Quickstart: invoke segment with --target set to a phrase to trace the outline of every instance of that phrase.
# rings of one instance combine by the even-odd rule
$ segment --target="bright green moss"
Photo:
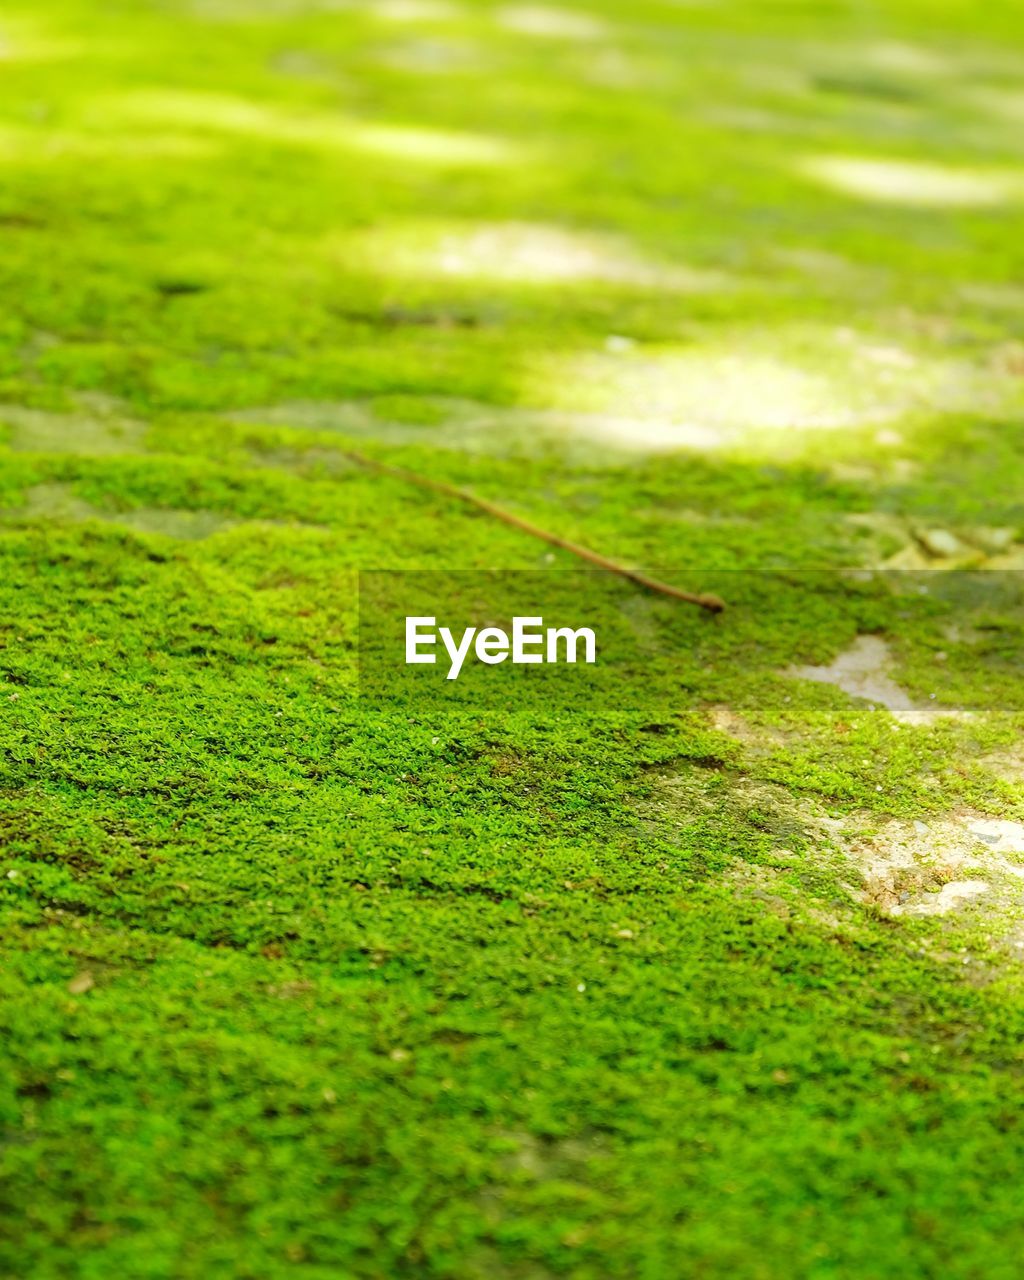
[[[893,914],[895,890],[926,906],[955,873],[939,858],[873,887],[863,852],[978,816],[1022,821],[1019,555],[1024,537],[1021,48],[1017,8],[963,3],[671,5],[318,4],[315,0],[41,0],[0,16],[0,284],[0,909],[4,926],[0,1274],[13,1278],[537,1277],[1006,1277],[1019,1275],[1022,1055],[1020,855],[990,862],[988,895],[947,915]],[[548,574],[552,609],[591,608],[615,656],[584,685],[472,680],[449,701],[405,683],[359,697],[359,572],[377,569],[576,569],[574,561],[467,507],[353,465],[349,447],[469,488],[562,534],[730,601],[720,620],[606,580]],[[788,668],[829,665],[861,636],[886,638],[895,682],[923,708],[972,712],[911,725]],[[923,532],[957,535],[967,562],[1005,568],[1003,579],[932,578],[930,590],[836,573],[922,552]],[[445,599],[468,608],[477,588],[454,583]]]

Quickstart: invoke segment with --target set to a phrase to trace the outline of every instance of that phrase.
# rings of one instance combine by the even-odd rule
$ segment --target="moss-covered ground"
[[[0,14],[0,1026],[0,1274],[13,1280],[720,1278],[1017,1280],[1024,1251],[1024,865],[1020,570],[1024,565],[1024,39],[1016,4],[885,0],[493,4],[483,0],[9,0]],[[358,574],[380,569],[536,572],[363,578],[363,647],[387,609],[437,592],[443,621],[535,594],[556,622],[597,623],[607,659],[591,670],[468,671],[452,690],[359,660]],[[467,487],[566,537],[730,602],[717,619],[602,576],[469,507],[351,464],[349,448]],[[850,653],[879,659],[861,699],[827,681]]]

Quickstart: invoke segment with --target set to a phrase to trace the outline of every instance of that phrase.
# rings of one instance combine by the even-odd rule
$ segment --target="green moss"
[[[1019,1273],[1022,998],[1017,854],[992,863],[992,893],[945,916],[898,915],[870,886],[860,854],[912,828],[1021,819],[1021,387],[1019,15],[1009,4],[621,5],[595,0],[550,9],[485,3],[339,6],[288,0],[41,1],[0,16],[3,287],[0,357],[0,908],[4,929],[0,1273],[14,1277],[458,1277],[1014,1277]],[[607,646],[594,671],[469,672],[456,689],[375,679],[371,609],[426,595],[456,615],[538,601],[551,613],[587,611]],[[465,487],[563,535],[730,602],[718,619],[600,576],[472,508],[352,464],[348,447]],[[790,669],[830,664],[865,634],[887,641],[891,679],[934,718],[913,724]],[[961,535],[988,575],[859,573],[920,546],[922,528]],[[900,894],[934,894],[953,872],[933,862],[893,877]],[[828,178],[820,158],[888,163],[859,173],[859,194]],[[932,187],[931,205],[878,187],[908,176]],[[453,571],[388,581],[369,570]],[[990,528],[1011,530],[1001,551],[977,541]],[[974,207],[943,198],[1005,189]]]

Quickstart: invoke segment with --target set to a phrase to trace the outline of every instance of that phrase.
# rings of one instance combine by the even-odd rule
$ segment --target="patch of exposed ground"
[[[139,452],[144,448],[145,424],[124,414],[115,401],[100,395],[85,394],[79,397],[75,411],[68,413],[57,413],[15,405],[0,405],[0,426],[9,428],[8,443],[11,448],[20,451],[88,456],[106,456]]]
[[[855,344],[850,360],[819,373],[765,357],[760,368],[747,368],[732,354],[647,354],[628,334],[608,333],[594,353],[578,356],[578,368],[550,368],[526,388],[529,402],[550,407],[502,406],[453,397],[416,396],[398,413],[387,398],[345,401],[288,401],[236,410],[230,419],[331,432],[398,445],[410,443],[499,457],[553,447],[584,463],[681,450],[717,451],[744,440],[752,447],[792,431],[835,428],[874,418],[876,409],[884,420],[902,414],[907,406],[893,402],[887,380],[903,351]],[[675,269],[675,274],[604,250],[599,254],[588,240],[570,241],[552,231],[508,243],[479,228],[470,239],[442,238],[435,246],[446,273],[509,272],[564,281],[591,277],[640,283],[649,274],[678,288],[721,290],[725,286],[715,273]],[[867,512],[848,517],[867,540],[879,568],[1024,567],[1024,547],[1015,528],[977,527],[949,530],[916,524],[885,512]],[[488,311],[440,304],[391,308],[357,317],[386,329],[408,327],[444,330],[487,326]],[[895,457],[886,464],[893,479],[905,479],[910,462]],[[897,434],[879,429],[879,443],[895,446],[903,441]],[[847,479],[870,479],[874,473],[847,468]],[[943,395],[951,384],[939,377]],[[400,246],[388,260],[401,260]]]
[[[782,916],[797,912],[817,919],[834,918],[845,893],[891,917],[944,917],[971,908],[982,912],[985,926],[991,937],[1024,945],[1024,823],[965,810],[927,821],[879,818],[866,812],[835,818],[813,797],[791,795],[785,787],[738,775],[725,785],[709,787],[702,769],[694,767],[658,778],[656,793],[644,810],[655,819],[684,829],[717,816],[731,832],[747,825],[767,837],[763,862],[736,861],[726,874],[738,891]],[[719,722],[736,726],[730,715]]]
[[[329,432],[358,437],[373,436],[376,430],[384,431],[390,424],[374,414],[371,405],[355,401],[321,402],[317,401],[292,401],[273,405],[259,406],[235,411],[225,415],[232,421],[281,426],[310,431]],[[415,428],[408,427],[409,434],[415,437]],[[392,438],[388,436],[388,442],[401,443]]]
[[[1024,569],[1024,543],[1017,528],[1012,526],[943,526],[922,524],[888,512],[865,512],[846,516],[847,522],[871,539],[873,555],[879,568],[899,570],[961,569],[974,568],[999,569]],[[889,550],[895,542],[898,550]]]
[[[774,866],[738,861],[727,870],[726,877],[736,898],[749,902],[755,909],[769,913],[785,920],[804,920],[833,929],[841,928],[841,900],[835,896],[828,900],[807,893],[802,886],[802,877],[798,868]]]
[[[940,820],[907,822],[892,820],[874,832],[852,840],[848,854],[863,876],[863,897],[892,915],[922,916],[941,915],[982,899],[986,912],[1024,921],[1024,824],[964,812]]]
[[[1024,753],[1011,751],[992,752],[982,757],[978,762],[983,766],[999,780],[1013,785],[1024,784]]]
[[[302,476],[335,475],[353,470],[358,466],[338,450],[326,448],[278,447],[254,450],[251,461],[256,466],[292,471]]]
[[[845,866],[837,836],[844,826],[843,820],[831,816],[820,801],[808,795],[795,796],[782,784],[759,780],[737,772],[719,772],[718,767],[697,763],[688,768],[658,776],[653,794],[644,807],[652,820],[673,825],[720,821],[728,830],[747,828],[760,833],[762,845],[770,849],[771,864],[778,867],[806,868],[810,863],[793,849],[810,845],[817,851],[818,870],[827,862],[838,872]],[[708,785],[709,775],[717,778],[716,785]]]
[[[788,741],[791,736],[779,730],[761,725],[756,726],[752,724],[740,713],[724,704],[716,704],[707,708],[708,719],[715,729],[725,734],[747,748],[748,753],[758,754],[774,750]]]
[[[391,44],[381,49],[376,58],[381,65],[405,72],[435,75],[450,74],[467,71],[479,74],[486,66],[485,56],[479,47],[466,41],[434,39],[409,39]]]
[[[829,666],[803,666],[791,668],[784,674],[794,678],[833,685],[850,696],[887,709],[900,722],[908,724],[928,723],[943,717],[962,717],[968,713],[954,709],[919,707],[893,679],[890,673],[893,661],[889,646],[882,637],[862,634],[849,649],[838,655]]]
[[[1,511],[0,516],[7,519],[31,519],[44,518],[63,523],[97,521],[145,533],[159,534],[177,539],[192,541],[203,539],[240,522],[215,511],[144,507],[122,512],[110,512],[77,497],[71,485],[56,483],[33,486],[26,491],[23,507]]]
[[[200,541],[226,530],[242,527],[253,529],[296,529],[321,531],[327,526],[298,520],[246,519],[205,508],[195,509],[143,506],[121,511],[113,511],[96,506],[77,496],[72,485],[63,483],[51,483],[33,486],[25,490],[23,503],[20,507],[0,509],[0,522],[44,519],[57,523],[99,522],[145,534],[155,534],[183,541]]]

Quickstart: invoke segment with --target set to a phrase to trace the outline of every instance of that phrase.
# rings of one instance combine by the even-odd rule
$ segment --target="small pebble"
[[[952,533],[943,529],[932,529],[924,531],[919,535],[921,542],[931,556],[942,558],[959,556],[963,554],[966,549],[963,543]]]

